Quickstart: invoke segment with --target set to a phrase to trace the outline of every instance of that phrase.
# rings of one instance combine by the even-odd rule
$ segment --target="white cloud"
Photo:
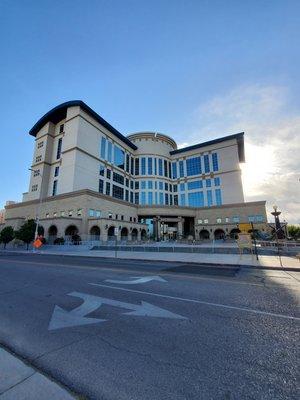
[[[282,217],[292,223],[300,223],[300,115],[293,113],[289,110],[289,93],[287,88],[278,86],[265,86],[253,85],[236,88],[230,92],[216,97],[205,104],[200,105],[192,116],[194,127],[189,144],[244,131],[245,139],[246,163],[242,165],[245,199],[250,201],[267,199],[267,211],[271,210],[273,204],[277,204],[282,211]]]

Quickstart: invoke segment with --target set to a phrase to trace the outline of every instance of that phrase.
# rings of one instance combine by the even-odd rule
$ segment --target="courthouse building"
[[[26,219],[35,219],[40,205],[40,222],[46,238],[67,237],[77,233],[82,237],[105,241],[117,233],[118,239],[139,240],[150,237],[157,240],[192,237],[196,239],[221,238],[225,235],[234,235],[239,223],[253,222],[256,229],[266,230],[265,201],[245,202],[241,177],[240,163],[245,162],[244,133],[238,133],[179,149],[172,137],[156,132],[140,132],[124,136],[82,101],[69,101],[54,108],[44,115],[32,128],[29,133],[35,140],[29,190],[23,196],[22,202],[6,206],[6,224],[18,229]]]

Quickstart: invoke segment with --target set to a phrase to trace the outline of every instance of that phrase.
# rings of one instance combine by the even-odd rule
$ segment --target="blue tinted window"
[[[114,146],[114,165],[122,169],[124,169],[125,155],[124,151],[119,148],[120,147]]]
[[[159,194],[159,204],[162,205],[164,204],[164,199],[163,194],[161,191]]]
[[[206,182],[206,187],[211,187],[211,179],[207,179],[205,182]]]
[[[146,204],[146,192],[141,192],[141,204],[144,205]]]
[[[112,162],[112,143],[108,141],[107,152],[107,160],[108,162]]]
[[[153,182],[152,181],[148,181],[148,189],[152,189],[153,187]]]
[[[221,191],[220,189],[216,189],[215,192],[216,200],[216,204],[218,205],[222,205],[222,200]]]
[[[259,222],[263,222],[264,220],[263,215],[256,215],[256,221]]]
[[[139,193],[135,193],[135,204],[139,204]]]
[[[248,221],[251,222],[255,222],[255,216],[248,216]]]
[[[176,162],[172,162],[172,178],[175,179],[177,178],[177,164]]]
[[[146,189],[146,181],[141,181],[141,189]]]
[[[153,173],[153,171],[152,158],[148,158],[148,175],[152,175]]]
[[[141,175],[145,175],[146,173],[146,159],[147,158],[143,157],[141,159]]]
[[[154,175],[157,175],[157,160],[158,159],[154,158]]]
[[[165,194],[165,204],[168,205],[169,203],[169,198],[168,194]]]
[[[180,183],[179,187],[180,185],[180,191],[184,191],[185,189],[185,184],[184,183]]]
[[[216,178],[214,178],[214,185],[216,186],[220,186],[220,178],[218,177]]]
[[[182,160],[180,161],[179,162],[179,175],[180,177],[184,177],[184,164]]]
[[[239,223],[240,219],[239,216],[233,216],[232,218],[233,222],[238,223]]]
[[[188,176],[197,175],[201,174],[201,160],[200,156],[198,157],[191,158],[186,160],[187,174]]]
[[[159,181],[159,190],[163,190],[163,182],[161,181]]]
[[[204,165],[205,173],[211,172],[210,171],[209,157],[208,155],[204,155]]]
[[[203,185],[202,181],[191,181],[193,182],[188,182],[188,190],[196,189],[198,188],[202,188],[203,186]]]
[[[212,190],[208,190],[207,193],[207,206],[209,207],[213,205],[212,192]]]
[[[155,204],[158,204],[158,193],[156,190],[155,195]]]
[[[52,192],[52,196],[55,196],[57,193],[57,182],[59,181],[55,180],[53,182]]]
[[[163,163],[162,159],[158,159],[159,175],[162,176],[163,176]]]
[[[168,165],[167,160],[164,160],[164,176],[167,177],[168,177]]]
[[[186,205],[185,200],[185,194],[181,194],[180,197],[180,204],[181,206],[185,206]]]
[[[99,186],[98,191],[101,193],[103,193],[104,187],[104,183],[102,179],[100,179],[99,182]]]
[[[213,171],[218,171],[219,167],[218,166],[218,157],[217,153],[212,153],[212,157]]]
[[[106,138],[102,137],[101,140],[101,157],[102,159],[106,159]]]
[[[148,204],[151,205],[153,204],[153,193],[152,192],[148,192]]]
[[[188,196],[189,206],[194,207],[203,207],[204,205],[204,197],[203,192],[195,192],[193,193],[189,193]]]
[[[139,175],[139,158],[136,158],[135,161],[135,175]]]

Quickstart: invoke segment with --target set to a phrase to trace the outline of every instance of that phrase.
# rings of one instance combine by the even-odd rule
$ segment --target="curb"
[[[153,260],[137,258],[124,258],[116,257],[119,259],[133,261],[161,262],[170,263],[181,263],[210,268],[211,266],[216,267],[222,269],[231,269],[244,268],[262,270],[273,270],[295,272],[300,272],[300,268],[294,267],[265,266],[261,266],[246,264],[233,264],[223,263],[225,264],[210,262],[202,262],[174,260]],[[63,257],[80,257],[98,259],[96,258],[107,259],[115,259],[115,257],[103,256],[88,255],[72,254],[63,254],[47,252],[39,253],[35,253],[28,251],[0,251],[0,255],[11,254],[9,255],[19,254],[17,255],[27,254],[45,256],[43,255],[56,256],[60,255]]]

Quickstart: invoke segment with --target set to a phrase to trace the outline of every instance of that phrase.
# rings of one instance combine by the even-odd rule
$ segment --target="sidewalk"
[[[172,253],[164,252],[160,253],[152,252],[139,252],[117,251],[117,258],[126,259],[173,262],[193,263],[214,265],[237,266],[242,266],[265,269],[281,269],[293,271],[300,271],[300,261],[294,257],[282,256],[281,259],[281,263],[278,256],[259,256],[259,260],[257,261],[255,256],[245,254],[241,256],[237,254],[221,254],[189,253]],[[90,257],[98,257],[115,258],[115,251],[111,250],[88,250],[72,252],[74,251],[60,251],[40,250],[39,254],[48,254]]]
[[[0,400],[47,400],[51,399],[60,400],[73,400],[77,397],[74,397],[67,391],[45,376],[38,372],[4,349],[0,348]]]

